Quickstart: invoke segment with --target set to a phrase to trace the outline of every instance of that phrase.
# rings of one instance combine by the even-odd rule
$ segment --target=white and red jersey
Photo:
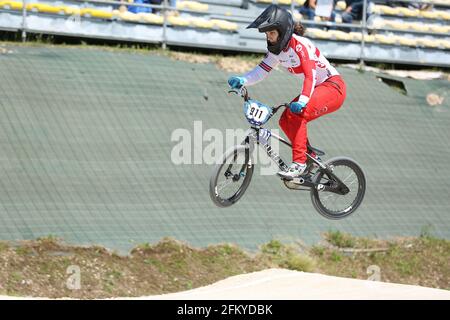
[[[243,76],[247,79],[246,85],[252,85],[266,78],[269,72],[280,64],[289,72],[295,76],[303,79],[303,86],[299,100],[307,104],[312,94],[315,87],[325,81],[332,76],[339,75],[337,71],[321,53],[309,39],[294,34],[291,38],[288,46],[278,55],[268,52],[265,57],[259,65]]]

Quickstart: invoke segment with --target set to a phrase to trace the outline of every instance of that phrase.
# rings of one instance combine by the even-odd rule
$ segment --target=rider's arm
[[[301,64],[304,75],[305,76],[301,93],[299,100],[299,102],[303,102],[307,104],[313,93],[315,87],[316,81],[316,67],[315,62],[313,59],[313,54],[311,49],[306,46],[302,43],[299,43],[300,46],[296,45],[296,52],[300,59]]]
[[[271,53],[267,53],[265,57],[258,66],[257,66],[252,70],[246,73],[244,76],[247,80],[246,85],[252,85],[257,83],[263,80],[268,76],[269,72],[279,64],[279,62],[276,57],[272,54]]]

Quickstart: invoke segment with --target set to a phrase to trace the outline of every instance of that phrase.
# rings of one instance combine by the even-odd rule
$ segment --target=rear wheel
[[[228,207],[234,204],[242,197],[251,181],[253,170],[253,165],[251,161],[249,147],[246,145],[239,145],[234,147],[225,153],[220,161],[214,167],[210,180],[210,196],[215,205],[219,207]]]
[[[344,157],[337,157],[329,160],[325,163],[332,169],[332,173],[341,181],[342,181],[349,190],[345,195],[330,191],[325,191],[323,187],[311,189],[311,199],[314,207],[320,214],[329,219],[341,219],[350,215],[359,207],[365,195],[366,183],[365,177],[363,172],[359,165],[352,159]],[[318,171],[313,178],[313,182],[332,188],[338,186],[338,182],[323,171]]]

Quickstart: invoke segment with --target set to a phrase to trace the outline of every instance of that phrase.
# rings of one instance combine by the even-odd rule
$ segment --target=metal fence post
[[[27,14],[26,12],[27,0],[23,0],[22,17],[22,33],[21,38],[22,36],[22,42],[26,42],[26,35],[27,37],[26,30],[26,18]]]
[[[360,69],[363,70],[364,70],[365,66],[364,59],[365,38],[364,40],[365,33],[367,30],[367,18],[366,20],[367,14],[367,0],[364,0],[363,5],[363,12],[362,21],[361,36],[362,34],[361,42],[360,61]]]
[[[163,28],[162,45],[162,49],[165,50],[167,49],[167,12],[168,0],[164,0],[163,3]]]

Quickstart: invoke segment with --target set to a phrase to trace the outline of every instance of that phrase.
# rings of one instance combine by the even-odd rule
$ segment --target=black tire
[[[335,175],[345,183],[350,190],[349,194],[341,195],[331,192],[323,191],[319,191],[315,188],[311,188],[310,194],[313,205],[318,212],[323,216],[329,219],[336,220],[344,218],[350,215],[359,207],[363,200],[366,188],[366,181],[365,176],[360,166],[352,159],[345,157],[338,157],[330,159],[326,163],[326,165],[331,166]],[[338,200],[345,200],[348,195],[350,200],[347,205],[344,205],[344,207],[340,209],[336,209],[330,208],[330,205],[325,204],[325,200],[331,197],[335,197],[335,202]],[[356,180],[348,184],[345,176],[340,176],[340,172],[336,168],[346,168],[348,172],[355,174]],[[319,170],[313,178],[313,183],[325,183],[327,180],[326,174]],[[355,194],[354,198],[352,200],[352,194]]]
[[[210,196],[215,205],[219,207],[229,207],[238,201],[244,194],[251,181],[254,166],[251,159],[248,145],[237,145],[225,153],[213,169],[210,180]],[[230,182],[236,188],[236,192],[232,192],[229,196],[221,194],[221,190],[218,189],[218,182],[223,176],[226,180],[230,178]],[[234,177],[238,173],[244,171],[244,176],[239,176],[237,180],[233,179],[233,177],[227,177],[226,174],[227,170],[232,172]]]

